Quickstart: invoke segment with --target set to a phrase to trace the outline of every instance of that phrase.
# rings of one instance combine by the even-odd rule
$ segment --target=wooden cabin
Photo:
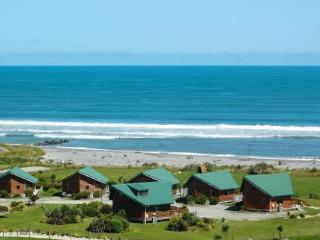
[[[236,196],[236,192],[239,187],[232,176],[229,172],[224,171],[222,172],[208,172],[195,174],[191,176],[186,185],[188,189],[188,195],[194,196],[195,198],[205,194],[208,198],[215,197],[217,198],[218,202],[228,202],[235,201]]]
[[[175,176],[172,175],[169,171],[164,168],[160,167],[161,168],[152,169],[142,172],[133,178],[128,182],[132,183],[147,182],[161,181],[168,182],[170,183],[172,187],[172,191],[174,198],[176,198],[180,197],[181,191],[180,187],[180,183]]]
[[[155,222],[163,220],[167,220],[174,216],[175,212],[171,206],[174,202],[171,188],[171,184],[167,182],[142,182],[140,183],[132,183],[112,185],[110,193],[110,199],[113,200],[113,211],[116,213],[121,209],[125,210],[130,221],[147,223],[148,222]]]
[[[27,191],[33,191],[35,188],[35,186],[38,181],[38,179],[26,172],[20,168],[16,167],[13,168],[8,170],[0,175],[0,190],[7,190],[9,194],[10,193],[14,195],[20,194],[24,194]]]
[[[89,166],[88,166],[81,169],[73,174],[62,180],[63,190],[64,193],[70,194],[84,192],[88,192],[93,193],[98,191],[102,193],[103,194],[107,192],[108,192],[108,187],[109,179],[102,174],[91,167]]]
[[[288,174],[269,174],[265,175],[251,175],[244,177],[241,188],[241,190],[243,193],[243,205],[246,210],[254,210],[272,212],[276,211],[287,210],[295,208],[295,201],[291,198],[294,194],[290,177]]]

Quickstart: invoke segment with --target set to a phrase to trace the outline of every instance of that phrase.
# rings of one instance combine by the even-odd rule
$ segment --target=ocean
[[[50,139],[70,139],[62,147],[169,152],[183,152],[203,154],[232,155],[262,157],[319,158],[320,154],[320,67],[251,67],[231,66],[227,67],[209,66],[163,66],[159,67],[143,66],[124,66],[92,67],[0,67],[0,143],[38,143]]]

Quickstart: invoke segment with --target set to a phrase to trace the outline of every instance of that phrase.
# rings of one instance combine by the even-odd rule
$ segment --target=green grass
[[[262,221],[251,222],[249,221],[231,221],[226,223],[230,226],[229,238],[232,238],[241,240],[247,239],[250,237],[254,239],[271,239],[275,230],[277,225],[283,225],[284,228],[283,237],[314,236],[320,236],[320,217],[313,217],[315,218],[295,219],[277,219]],[[57,207],[55,206],[33,206],[22,212],[11,213],[6,217],[0,219],[0,231],[28,230],[29,226],[32,231],[37,231],[48,232],[62,234],[68,233],[77,236],[91,236],[86,230],[92,220],[91,218],[86,218],[80,224],[53,225],[42,223],[41,220],[47,209]],[[207,232],[195,231],[197,232],[172,232],[165,230],[167,222],[161,222],[157,224],[149,224],[145,225],[136,223],[131,223],[128,231],[124,233],[120,234],[122,237],[147,240],[178,239],[192,240],[199,239],[213,239],[214,234],[221,234],[221,222],[216,222],[213,229]],[[100,237],[107,236],[118,237],[119,234],[92,234],[93,237]],[[302,238],[304,239],[310,240],[314,238]]]
[[[19,167],[37,165],[41,165],[43,164],[39,161],[43,156],[46,153],[41,149],[39,148],[26,145],[14,145],[0,144],[0,147],[7,150],[7,151],[0,152],[0,167],[3,168],[7,168],[15,166],[21,166]]]

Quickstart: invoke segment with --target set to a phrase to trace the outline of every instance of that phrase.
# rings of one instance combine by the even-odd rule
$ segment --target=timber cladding
[[[0,179],[0,189],[6,189],[9,193],[14,194],[21,194],[25,193],[26,190],[33,190],[34,186],[35,186],[34,184],[23,179],[18,177],[11,174],[9,174]]]
[[[123,194],[113,189],[112,193],[113,207],[113,212],[117,212],[122,209],[127,213],[127,216],[130,221],[143,222],[144,222],[144,218],[146,213],[146,219],[147,221],[151,221],[153,216],[155,216],[160,220],[170,219],[174,215],[174,211],[171,210],[171,208],[170,204],[158,205],[156,205],[145,207]]]
[[[218,201],[221,202],[225,202],[234,201],[236,196],[236,189],[222,190],[220,190],[204,182],[197,178],[193,177],[191,177],[188,182],[187,184],[188,190],[188,195],[191,195],[195,197],[199,197],[203,195],[207,196],[208,198],[213,197],[217,197]]]
[[[294,207],[295,205],[294,201],[291,196],[281,196],[273,197],[267,194],[245,179],[244,179],[242,187],[243,197],[243,205],[246,210],[251,210],[270,211],[268,212],[276,211],[284,209],[290,209]]]
[[[94,192],[98,191],[104,193],[105,193],[106,189],[106,184],[103,184],[93,179],[83,175],[79,173],[77,173],[63,180],[63,191],[69,194],[82,192],[86,191],[87,192]]]

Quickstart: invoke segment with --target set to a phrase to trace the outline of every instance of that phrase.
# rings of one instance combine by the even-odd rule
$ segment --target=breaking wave
[[[320,126],[294,126],[260,125],[243,125],[221,124],[164,124],[142,123],[111,123],[89,122],[65,122],[43,121],[24,121],[0,120],[0,136],[28,135],[40,138],[56,138],[79,139],[87,139],[106,140],[138,138],[206,138],[210,139],[229,138],[320,138]]]

